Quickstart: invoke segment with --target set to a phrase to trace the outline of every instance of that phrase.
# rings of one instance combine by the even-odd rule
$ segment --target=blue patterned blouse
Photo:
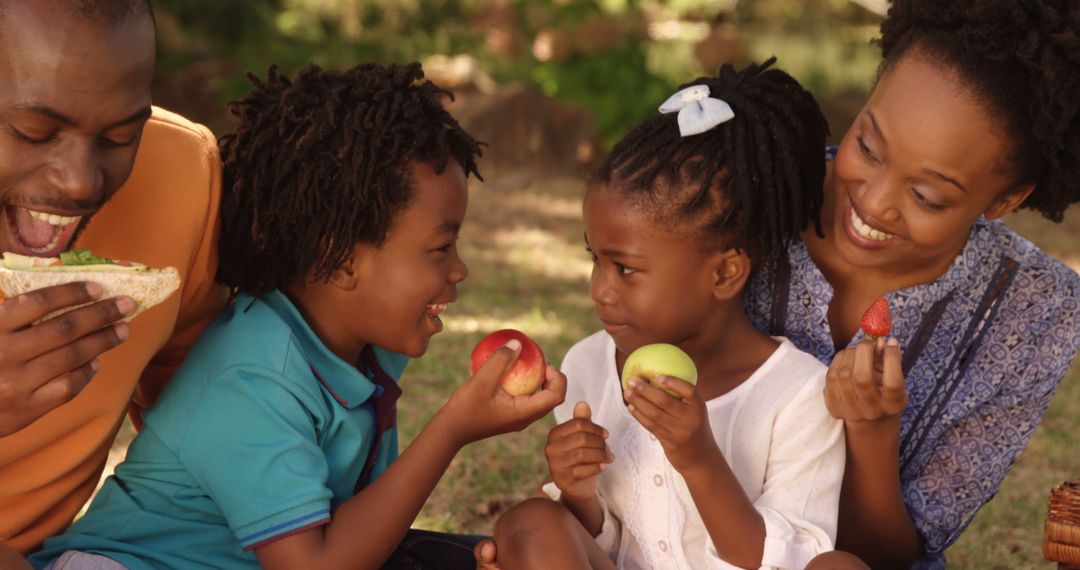
[[[959,537],[978,509],[996,494],[999,485],[1040,421],[1080,344],[1080,276],[999,222],[978,219],[963,250],[943,276],[932,282],[893,292],[886,296],[893,313],[892,335],[901,342],[909,405],[901,419],[900,464],[903,495],[908,509],[926,544],[917,568],[945,568],[944,550]],[[800,241],[789,246],[786,258],[773,270],[759,272],[752,280],[747,300],[748,313],[757,327],[771,334],[787,336],[793,343],[828,365],[836,353],[826,317],[833,290]],[[849,343],[849,347],[863,339],[861,331]]]

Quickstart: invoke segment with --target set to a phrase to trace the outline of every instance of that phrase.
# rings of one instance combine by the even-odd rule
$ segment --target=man
[[[100,289],[90,283],[56,286],[9,299],[0,304],[0,568],[24,564],[14,552],[25,554],[67,526],[95,488],[111,444],[127,409],[138,425],[140,411],[153,402],[199,332],[224,303],[224,289],[214,284],[220,169],[215,140],[205,128],[149,105],[155,53],[153,14],[148,0],[0,0],[0,233],[0,248],[25,255],[52,256],[71,247],[90,247],[97,255],[180,269],[182,290],[129,323],[120,321],[132,308],[131,299],[100,299]],[[37,320],[59,308],[89,303],[84,307],[32,326]]]

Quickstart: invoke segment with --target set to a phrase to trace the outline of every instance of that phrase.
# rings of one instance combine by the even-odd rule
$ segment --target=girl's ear
[[[750,258],[746,251],[732,248],[716,254],[713,265],[713,294],[716,299],[726,301],[739,298],[744,286],[750,275],[752,266]]]
[[[1005,193],[998,197],[984,213],[987,219],[991,220],[995,220],[1013,211],[1021,205],[1033,191],[1037,185],[1034,184],[1028,184]]]

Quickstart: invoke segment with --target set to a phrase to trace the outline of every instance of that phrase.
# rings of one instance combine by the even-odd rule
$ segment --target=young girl
[[[812,96],[771,62],[739,71],[725,65],[718,77],[697,79],[666,102],[658,115],[634,129],[616,146],[587,191],[584,203],[585,240],[594,260],[591,293],[603,330],[573,346],[562,363],[569,389],[545,448],[552,481],[544,489],[555,501],[534,498],[510,510],[495,526],[498,563],[504,568],[803,568],[816,554],[833,549],[845,455],[842,425],[829,415],[822,396],[826,367],[781,337],[768,337],[752,327],[743,310],[743,287],[755,266],[770,262],[784,245],[817,218],[824,172],[820,159],[828,128]],[[619,376],[628,354],[645,343],[675,343],[693,358],[700,373],[696,386],[677,378],[662,377],[658,387],[635,377],[624,391]],[[491,561],[493,548],[481,545],[478,558]]]
[[[513,398],[497,388],[497,377],[514,360],[518,345],[503,347],[473,377],[462,384],[398,459],[395,402],[402,393],[396,382],[410,357],[420,357],[442,325],[439,317],[468,273],[455,245],[467,209],[467,174],[476,174],[477,144],[442,107],[439,97],[450,94],[423,79],[419,63],[405,66],[362,65],[342,73],[309,68],[292,81],[274,71],[232,110],[239,118],[235,133],[220,141],[224,159],[220,280],[238,291],[235,300],[206,331],[156,406],[146,416],[146,425],[85,516],[31,559],[39,567],[55,564],[57,568],[375,568],[390,557],[453,456],[466,443],[526,426],[562,401],[565,379],[549,367],[545,387],[534,396]],[[453,536],[427,541],[451,549],[433,556],[447,561],[455,547],[466,565],[472,562],[471,544],[455,545]],[[424,567],[410,551],[394,555],[407,568]],[[406,539],[415,551],[416,536]]]

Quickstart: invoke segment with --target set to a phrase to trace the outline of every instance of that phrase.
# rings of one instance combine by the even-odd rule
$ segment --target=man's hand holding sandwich
[[[25,256],[7,252],[0,263],[0,376],[0,431],[2,437],[22,429],[53,409],[71,400],[85,387],[100,366],[98,356],[124,342],[130,333],[126,322],[138,313],[162,301],[179,286],[179,276],[174,268],[159,270],[135,263],[120,262],[95,256],[88,250],[74,250],[49,258]]]

